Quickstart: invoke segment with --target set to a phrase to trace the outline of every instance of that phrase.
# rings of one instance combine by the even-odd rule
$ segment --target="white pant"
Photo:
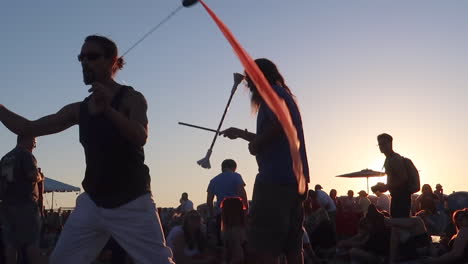
[[[87,193],[83,193],[77,197],[76,208],[71,214],[67,221],[54,250],[50,258],[50,264],[89,264],[95,259],[110,237],[112,236],[127,253],[132,257],[136,264],[169,263],[173,264],[171,251],[166,245],[155,203],[152,198],[151,194],[144,195],[126,204],[114,209],[107,209],[96,206]]]

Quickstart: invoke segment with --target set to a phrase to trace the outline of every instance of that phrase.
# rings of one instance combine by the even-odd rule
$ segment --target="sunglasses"
[[[93,61],[98,59],[102,57],[104,55],[100,53],[91,52],[89,53],[80,53],[77,57],[79,62],[81,62],[85,59],[87,59],[89,61]]]

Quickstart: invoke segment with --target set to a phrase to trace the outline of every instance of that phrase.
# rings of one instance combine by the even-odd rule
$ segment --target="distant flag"
[[[254,61],[235,38],[231,31],[228,28],[206,4],[201,0],[198,1],[200,2],[215,22],[228,41],[231,45],[247,73],[256,86],[260,94],[269,107],[277,117],[282,126],[288,140],[293,164],[293,168],[297,181],[299,194],[304,194],[306,191],[306,179],[303,172],[303,165],[299,149],[300,147],[300,142],[297,135],[297,131],[292,121],[289,110],[284,100],[279,97],[268,82],[259,68]]]

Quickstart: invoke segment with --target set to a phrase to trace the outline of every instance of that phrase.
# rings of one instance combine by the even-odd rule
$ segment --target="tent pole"
[[[368,181],[369,177],[366,177],[367,183],[367,192],[369,195],[369,182]]]
[[[53,212],[54,198],[54,192],[52,192],[52,200],[51,209]]]

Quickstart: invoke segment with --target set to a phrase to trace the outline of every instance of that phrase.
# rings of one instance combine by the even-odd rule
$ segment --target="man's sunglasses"
[[[95,53],[91,52],[89,53],[82,53],[77,56],[79,62],[81,62],[85,59],[87,59],[89,61],[93,61],[98,59],[104,55],[100,53]]]

